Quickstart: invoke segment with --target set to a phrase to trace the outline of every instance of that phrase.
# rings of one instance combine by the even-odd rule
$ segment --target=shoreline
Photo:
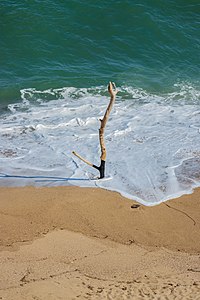
[[[100,189],[72,187],[60,187],[42,188],[27,187],[23,188],[0,188],[0,279],[0,300],[27,300],[38,299],[43,300],[108,299],[112,300],[131,299],[182,299],[184,294],[184,299],[199,299],[200,295],[200,217],[199,213],[200,205],[200,189],[196,189],[193,194],[183,196],[152,207],[148,207],[122,197],[120,194]]]

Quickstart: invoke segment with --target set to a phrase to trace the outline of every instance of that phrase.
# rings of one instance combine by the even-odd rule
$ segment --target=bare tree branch
[[[106,149],[105,144],[104,135],[106,124],[107,122],[115,100],[117,92],[118,92],[114,83],[109,82],[108,89],[109,92],[111,96],[109,104],[104,115],[103,119],[100,119],[101,125],[100,124],[99,135],[99,139],[101,150],[101,163],[99,167],[91,163],[82,157],[74,151],[72,153],[77,157],[87,164],[99,170],[100,174],[100,178],[104,178],[105,176],[105,171],[106,153]]]
[[[74,151],[72,153],[81,160],[87,164],[91,166],[92,166],[94,165],[82,157],[77,153]]]

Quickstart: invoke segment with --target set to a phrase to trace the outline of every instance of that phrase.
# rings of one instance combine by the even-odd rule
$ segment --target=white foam
[[[107,107],[109,99],[105,88],[81,89],[72,88],[52,89],[44,91],[33,89],[22,90],[22,103],[9,105],[10,113],[1,119],[0,134],[1,145],[0,152],[0,158],[1,162],[0,173],[23,176],[19,178],[7,177],[0,179],[0,185],[24,185],[28,184],[51,185],[74,185],[98,187],[116,191],[131,199],[135,199],[147,205],[153,205],[188,192],[195,186],[199,184],[198,174],[200,153],[200,143],[199,134],[200,130],[198,93],[194,89],[183,86],[178,92],[165,95],[151,95],[142,90],[135,89],[131,87],[122,87],[112,111],[106,129],[105,136],[107,151],[106,173],[110,180],[90,180],[99,176],[98,171],[86,165],[72,154],[73,149],[97,166],[100,161],[100,153],[98,133],[99,125],[99,120],[103,115]],[[44,176],[36,182],[35,178],[22,178],[29,175]],[[46,176],[62,177],[55,179],[45,179]],[[190,164],[190,169],[187,168],[187,160]],[[194,96],[194,104],[190,98]]]

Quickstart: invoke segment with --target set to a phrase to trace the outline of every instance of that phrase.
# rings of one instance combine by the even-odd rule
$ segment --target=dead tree
[[[100,119],[100,123],[101,123],[99,131],[99,139],[101,151],[101,155],[100,157],[101,161],[100,166],[97,166],[91,163],[82,157],[77,153],[75,151],[71,152],[77,157],[87,164],[96,169],[99,170],[100,174],[100,177],[98,178],[104,178],[105,176],[105,170],[106,154],[106,150],[104,138],[104,134],[107,121],[108,121],[109,115],[114,104],[117,92],[118,92],[114,83],[109,82],[108,89],[109,92],[111,96],[109,104],[107,108],[104,116],[103,119]]]

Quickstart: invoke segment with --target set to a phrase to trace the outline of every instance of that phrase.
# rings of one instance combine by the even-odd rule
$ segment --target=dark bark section
[[[97,169],[98,171],[99,169],[100,175],[99,179],[106,177],[105,176],[105,161],[103,160],[101,160],[101,163],[99,167],[95,165],[92,166]]]

